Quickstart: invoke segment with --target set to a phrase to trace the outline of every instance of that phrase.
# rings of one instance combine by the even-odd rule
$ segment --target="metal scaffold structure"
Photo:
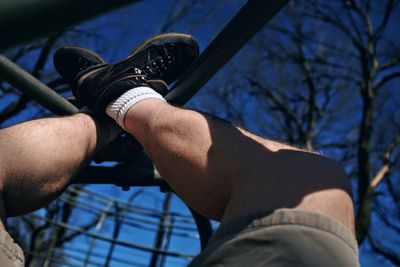
[[[45,217],[34,214],[28,215],[27,218],[40,225],[46,225],[46,232],[54,233],[54,238],[48,247],[43,251],[38,248],[40,230],[32,240],[30,248],[25,251],[28,257],[27,264],[31,262],[32,257],[41,259],[45,267],[55,263],[64,266],[163,266],[162,262],[177,265],[186,265],[194,255],[169,249],[170,244],[176,242],[195,241],[199,239],[197,230],[191,216],[175,212],[166,212],[162,210],[136,205],[133,197],[128,201],[121,201],[88,189],[70,187],[53,205],[57,208],[67,205],[73,207],[78,215],[69,219],[74,223],[64,221],[60,218],[54,217]],[[161,246],[156,248],[153,243],[158,233],[159,227],[163,228],[164,234]],[[130,233],[126,238],[121,237],[123,232]],[[149,265],[143,264],[143,259],[148,259]],[[64,231],[62,237],[57,233]],[[58,241],[62,243],[61,247],[57,245]]]
[[[151,266],[155,266],[154,256],[160,267],[167,257],[183,262],[190,260],[194,255],[186,255],[177,251],[169,251],[168,246],[171,239],[180,238],[199,239],[204,249],[212,233],[210,221],[191,210],[193,218],[180,214],[136,206],[130,203],[123,203],[99,194],[85,190],[70,188],[57,202],[61,204],[69,203],[94,219],[91,228],[84,224],[72,225],[56,219],[30,215],[33,219],[52,226],[54,230],[62,229],[70,234],[79,233],[86,237],[84,249],[66,245],[61,251],[56,245],[49,247],[45,254],[36,255],[33,251],[26,252],[32,257],[42,257],[47,266],[54,262],[63,266],[109,266],[111,261],[130,266],[143,266],[135,262],[135,256],[126,257],[128,252],[139,257],[153,258]],[[288,0],[249,0],[209,45],[200,56],[178,80],[165,99],[172,104],[183,105],[208,81],[268,22],[287,4]],[[7,0],[0,3],[0,34],[8,37],[0,41],[0,51],[7,49],[36,37],[42,36],[110,10],[135,1],[123,0],[114,1],[98,0],[83,1],[65,0],[60,1],[38,0],[34,1],[22,0]],[[115,184],[124,188],[139,186],[158,186],[164,192],[171,195],[169,186],[161,179],[150,161],[144,153],[138,153],[135,162],[120,164],[113,167],[87,166],[74,179],[73,184]],[[0,54],[0,78],[17,88],[24,94],[57,115],[66,115],[78,112],[76,107],[4,56]],[[145,245],[135,242],[120,240],[119,233],[122,227],[132,232],[145,231],[163,234],[155,237],[157,245],[149,244]],[[105,225],[113,228],[113,236],[102,235],[102,230]],[[74,14],[74,16],[61,15],[59,10],[63,10],[63,14]],[[109,247],[96,244],[100,242],[107,243]],[[165,209],[170,204],[166,200]],[[79,198],[71,197],[79,194]],[[52,14],[47,17],[42,14]],[[197,231],[193,226],[197,225]]]

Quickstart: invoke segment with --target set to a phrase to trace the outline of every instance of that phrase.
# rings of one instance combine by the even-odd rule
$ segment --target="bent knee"
[[[339,221],[345,225],[354,233],[354,213],[351,189],[351,182],[340,164],[330,159],[320,155],[316,155],[314,161],[314,166],[310,177],[311,179],[309,187],[314,189],[304,193],[303,198],[295,208],[308,210],[320,213],[324,215]]]
[[[317,212],[342,222],[352,230],[354,229],[354,220],[350,181],[341,166],[332,160],[321,155],[304,151],[286,150],[277,152],[269,156],[269,161],[260,169],[265,168],[258,175],[246,176],[247,180],[242,180],[240,186],[237,186],[233,192],[226,212],[224,215],[225,219],[236,217],[247,213],[284,208],[302,209]]]
[[[313,154],[306,165],[309,169],[303,174],[308,177],[309,177],[309,181],[312,187],[317,189],[326,190],[333,189],[340,190],[346,193],[351,196],[351,183],[350,179],[345,172],[343,168],[340,164],[333,160],[319,154]]]

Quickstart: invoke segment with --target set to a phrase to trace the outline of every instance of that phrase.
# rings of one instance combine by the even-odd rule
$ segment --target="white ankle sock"
[[[106,113],[118,123],[122,128],[126,130],[124,124],[125,116],[129,109],[139,102],[146,99],[153,98],[160,99],[165,101],[163,97],[158,93],[154,90],[149,87],[137,87],[132,89],[131,89],[113,101],[108,105],[106,109]]]

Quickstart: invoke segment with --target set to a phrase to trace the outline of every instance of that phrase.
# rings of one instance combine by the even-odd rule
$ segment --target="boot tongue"
[[[153,89],[161,95],[164,96],[169,92],[167,84],[164,81],[160,80],[148,80],[147,82],[152,89]]]

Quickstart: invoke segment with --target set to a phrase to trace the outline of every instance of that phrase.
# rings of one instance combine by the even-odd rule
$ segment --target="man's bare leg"
[[[224,222],[244,214],[281,208],[293,208],[318,212],[341,222],[354,232],[353,208],[348,178],[338,164],[320,155],[261,138],[239,128],[193,111],[177,108],[157,99],[148,99],[138,103],[129,110],[125,117],[125,127],[142,145],[154,161],[162,176],[185,202],[204,215]]]
[[[68,117],[43,119],[26,122],[0,130],[0,145],[1,149],[0,158],[0,206],[1,222],[5,224],[5,217],[20,215],[42,207],[57,197],[69,183],[72,177],[82,165],[88,161],[93,154],[116,136],[117,131],[110,123],[106,124],[97,123],[89,116],[85,114],[78,114]],[[3,229],[4,225],[0,225]]]
[[[114,64],[103,65],[96,69],[90,69],[86,72],[78,72],[74,79],[76,83],[74,91],[75,97],[94,111],[99,116],[109,115],[120,125],[128,130],[142,145],[152,158],[161,174],[183,200],[189,205],[204,215],[224,222],[244,214],[281,208],[295,208],[315,211],[340,221],[353,230],[353,210],[348,181],[343,171],[332,161],[322,156],[258,137],[231,125],[195,112],[176,108],[164,102],[161,95],[167,91],[166,84],[144,69],[142,71],[132,57]],[[182,64],[169,60],[183,54],[161,45],[156,49],[147,52],[182,71]],[[174,69],[166,66],[159,66],[160,73],[177,73]]]

